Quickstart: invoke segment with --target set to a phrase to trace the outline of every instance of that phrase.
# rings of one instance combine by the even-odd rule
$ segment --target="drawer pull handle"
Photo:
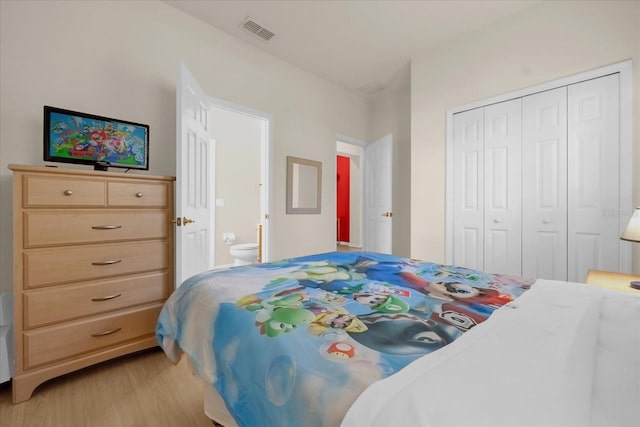
[[[97,302],[101,301],[105,301],[109,300],[114,299],[121,296],[123,294],[119,293],[117,294],[101,297],[97,297],[91,298],[91,301],[95,301]]]
[[[73,193],[73,191],[69,189],[65,190],[64,190],[63,194],[66,196],[71,196]]]
[[[109,265],[116,264],[122,262],[121,258],[117,260],[112,260],[104,261],[92,262],[92,265],[100,266],[103,265]]]
[[[114,329],[98,333],[91,334],[91,337],[99,337],[109,335],[118,332],[123,328],[120,327],[115,329]]]
[[[138,192],[134,195],[138,198],[142,198],[143,197],[143,193],[142,192]]]
[[[90,227],[93,229],[100,230],[105,230],[118,229],[123,227],[120,225],[102,225],[100,226],[94,226]]]

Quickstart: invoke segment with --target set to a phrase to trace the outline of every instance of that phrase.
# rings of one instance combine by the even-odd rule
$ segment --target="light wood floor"
[[[99,427],[150,426],[159,427],[186,426],[193,427],[204,426],[211,427],[212,423],[203,413],[202,386],[197,377],[193,376],[184,358],[179,364],[174,366],[158,348],[99,364],[49,381],[36,388],[30,400],[16,405],[11,404],[11,389],[8,382],[0,386],[0,427],[31,427],[35,426],[58,427]]]
[[[356,247],[352,247],[345,244],[337,244],[337,246],[336,250],[339,251],[362,251],[362,248]]]

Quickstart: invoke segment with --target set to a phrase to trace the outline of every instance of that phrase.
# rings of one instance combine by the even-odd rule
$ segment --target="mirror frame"
[[[320,214],[321,212],[322,171],[322,164],[321,162],[289,156],[287,156],[286,195],[286,214]],[[293,207],[293,201],[294,197],[293,190],[293,179],[294,175],[293,172],[295,164],[313,167],[316,168],[317,186],[316,190],[317,198],[315,207]]]

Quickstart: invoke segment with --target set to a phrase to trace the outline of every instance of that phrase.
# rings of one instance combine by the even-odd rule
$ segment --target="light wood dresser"
[[[14,403],[27,400],[38,385],[51,378],[121,355],[156,346],[155,325],[162,304],[174,289],[173,242],[173,185],[176,178],[32,166],[10,165],[13,176],[14,301],[15,358],[12,390]]]

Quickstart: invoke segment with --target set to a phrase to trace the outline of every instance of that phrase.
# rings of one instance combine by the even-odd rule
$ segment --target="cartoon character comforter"
[[[290,259],[279,262],[207,272],[188,279],[168,299],[159,317],[157,328],[157,340],[171,360],[177,361],[184,350],[197,373],[216,388],[225,401],[227,408],[240,426],[307,426],[338,425],[353,402],[369,385],[398,371],[413,361],[450,343],[466,331],[489,317],[492,312],[521,295],[531,284],[529,280],[367,252],[337,252]]]

